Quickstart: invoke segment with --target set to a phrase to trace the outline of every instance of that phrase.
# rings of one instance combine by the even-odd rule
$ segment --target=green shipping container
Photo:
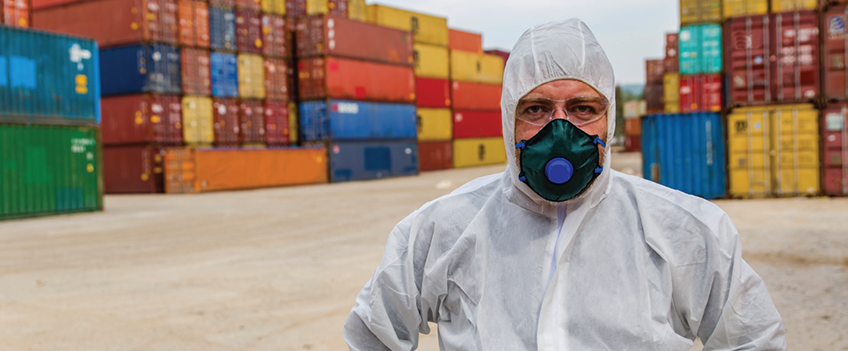
[[[720,24],[700,24],[682,27],[679,33],[678,41],[679,43],[679,63],[680,73],[685,75],[718,73],[722,72],[722,29]]]
[[[101,210],[103,205],[103,188],[101,162],[101,148],[98,128],[91,127],[75,127],[12,125],[0,125],[0,220],[4,219],[86,211],[94,211]]]

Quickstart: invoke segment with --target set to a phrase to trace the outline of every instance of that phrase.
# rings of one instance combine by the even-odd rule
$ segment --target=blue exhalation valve
[[[545,174],[548,180],[555,184],[562,184],[570,180],[573,175],[574,170],[572,164],[567,160],[561,157],[553,158],[545,165]]]

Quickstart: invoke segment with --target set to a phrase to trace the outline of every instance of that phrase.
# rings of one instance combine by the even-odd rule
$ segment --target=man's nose
[[[564,108],[561,108],[557,107],[553,112],[552,118],[550,119],[568,119],[568,117],[566,113]]]

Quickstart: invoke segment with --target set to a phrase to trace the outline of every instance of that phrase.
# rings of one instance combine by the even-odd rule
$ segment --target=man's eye
[[[535,106],[531,106],[525,109],[526,112],[532,114],[536,114],[543,113],[544,111],[543,107],[538,105],[533,105]]]

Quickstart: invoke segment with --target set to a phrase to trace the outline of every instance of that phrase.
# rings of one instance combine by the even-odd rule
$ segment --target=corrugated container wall
[[[823,18],[823,29],[825,32],[823,37],[824,63],[823,71],[824,75],[824,94],[827,99],[836,100],[848,100],[848,13],[845,6],[838,6],[831,8],[822,14]]]
[[[452,92],[449,79],[439,79],[416,77],[415,81],[417,100],[416,104],[420,107],[441,108],[449,108],[451,105],[451,96]]]
[[[228,146],[237,145],[239,141],[239,103],[237,99],[231,98],[213,98],[213,119],[214,141],[214,146]]]
[[[222,7],[217,5],[211,5],[209,9],[210,35],[210,46],[212,49],[226,51],[236,51],[237,47],[237,40],[236,17],[235,11],[231,8]]]
[[[300,99],[311,100],[328,98],[410,103],[415,102],[415,83],[413,70],[407,67],[331,57],[298,60],[298,79]]]
[[[0,99],[0,122],[48,124],[67,124],[90,125],[100,122],[100,97],[101,93],[99,51],[95,41],[42,32],[0,26]]]
[[[179,49],[173,46],[165,44],[141,44],[100,50],[101,91],[103,96],[113,95],[147,93],[180,94],[182,90],[181,83],[180,54]]]
[[[834,196],[844,196],[848,195],[848,129],[846,125],[848,121],[848,104],[844,103],[838,105],[829,107],[823,111],[822,127],[823,161],[822,188],[824,194]]]
[[[358,141],[336,142],[331,143],[329,149],[329,156],[330,160],[329,171],[331,182],[378,179],[392,177],[417,175],[419,173],[418,166],[418,143],[414,140],[406,141],[402,140],[398,141],[383,140],[385,141]]]
[[[179,38],[179,44],[183,46],[198,47],[208,48],[210,44],[209,11],[208,3],[197,0],[178,0]]]
[[[367,21],[367,9],[366,5],[365,0],[348,0],[348,12],[347,17],[353,20],[362,21]]]
[[[447,19],[403,10],[382,5],[367,5],[367,22],[412,32],[415,43],[420,43],[433,45],[447,47],[449,42],[449,37],[447,23]]]
[[[680,74],[701,74],[720,73],[722,70],[722,27],[718,24],[701,24],[682,27],[679,34],[679,52]]]
[[[650,115],[643,118],[641,147],[643,154],[643,173],[645,178],[686,193],[710,199],[720,198],[726,196],[726,168],[721,116],[715,113],[687,114]]]
[[[210,55],[210,59],[212,90],[212,95],[218,97],[239,97],[238,74],[238,69],[237,58],[235,54],[212,52]]]
[[[293,56],[291,26],[289,20],[282,16],[267,14],[263,14],[261,18],[263,38],[262,54],[267,57],[273,57],[284,58]]]
[[[413,45],[414,51],[414,72],[416,77],[421,77],[441,79],[450,79],[450,73],[449,62],[450,64],[449,50],[445,47],[416,43]]]
[[[465,51],[475,53],[483,53],[482,46],[482,34],[474,33],[453,29],[449,29],[449,49],[454,50]]]
[[[297,56],[301,58],[327,55],[339,57],[357,59],[408,66],[412,66],[414,62],[412,36],[410,32],[395,29],[338,17],[324,15],[305,18],[300,19],[297,25]]]
[[[417,108],[417,135],[419,141],[451,140],[453,136],[452,130],[453,120],[451,109],[445,108]]]
[[[77,2],[81,0],[31,0],[33,11],[43,9],[50,7],[62,5]]]
[[[664,87],[662,83],[651,83],[645,85],[644,92],[644,96],[646,103],[646,111],[648,114],[663,113],[665,106],[663,101],[664,93]]]
[[[665,73],[663,80],[663,92],[664,113],[680,113],[680,101],[681,97],[680,92],[680,74],[676,72]]]
[[[728,133],[727,137],[728,153],[729,187],[730,195],[736,197],[749,197],[815,195],[820,192],[819,133],[819,113],[812,105],[802,104],[800,105],[777,105],[758,107],[737,108],[727,117]]]
[[[289,18],[293,18],[306,16],[307,4],[307,0],[285,0],[286,14]]]
[[[796,11],[813,10],[817,10],[819,5],[819,0],[771,0],[771,12],[774,13]],[[827,1],[821,1],[824,3]]]
[[[502,136],[491,138],[475,138],[455,139],[453,142],[453,164],[455,168],[470,167],[486,165],[499,164],[506,162],[506,153]]]
[[[306,3],[308,15],[314,15],[327,14],[335,16],[344,17],[348,16],[348,0],[307,0]]]
[[[715,23],[720,23],[722,20],[722,0],[680,0],[679,6],[680,14],[680,20],[681,26],[698,23],[706,23],[710,22]]]
[[[260,144],[265,142],[265,117],[264,106],[260,100],[241,100],[239,106],[239,143],[243,145],[253,145]]]
[[[259,12],[261,8],[261,0],[235,0],[235,5],[236,9],[241,10],[248,11]]]
[[[487,110],[495,110],[500,111],[501,90],[502,86],[499,84],[490,84],[456,81],[452,81],[451,95],[452,107],[456,109]]]
[[[445,141],[434,141],[420,142],[418,143],[419,151],[420,171],[427,171],[449,169],[452,167],[452,142],[449,140]]]
[[[164,189],[163,166],[163,149],[150,145],[128,145],[126,146],[109,146],[104,148],[103,152],[104,178],[105,192],[109,194],[132,193],[162,193]]]
[[[241,53],[248,53],[261,54],[263,46],[262,20],[258,11],[246,10],[236,10],[236,44],[237,50]]]
[[[501,84],[503,79],[504,63],[503,59],[499,56],[458,51],[450,51],[450,64],[451,80],[481,83],[497,84]]]
[[[260,99],[265,98],[265,92],[264,61],[261,56],[252,54],[238,54],[238,73],[237,71],[239,96],[240,98],[255,98]]]
[[[680,112],[686,113],[693,112],[718,112],[722,110],[723,106],[723,98],[722,79],[720,75],[690,75],[681,77],[679,83],[679,90]]]
[[[679,60],[678,49],[679,45],[678,40],[678,33],[666,33],[665,54],[664,65],[665,69],[664,70],[666,73],[671,72],[679,72]]]
[[[162,145],[179,145],[183,142],[182,117],[180,97],[175,95],[162,95],[141,94],[104,97],[101,102],[103,119],[101,126],[103,145],[110,145],[155,143]]]
[[[455,139],[468,138],[480,138],[502,136],[501,110],[485,111],[463,110],[454,109],[453,120],[453,136]]]
[[[265,94],[267,99],[276,100],[288,100],[291,88],[293,89],[288,72],[289,69],[288,60],[271,58],[264,58],[264,80]]]
[[[323,101],[304,102],[300,104],[300,125],[302,140],[308,142],[330,140],[363,140],[386,139],[415,139],[417,135],[416,110],[415,105],[386,103],[374,103],[358,101],[331,100]]]
[[[184,94],[203,95],[211,95],[212,88],[211,69],[210,55],[209,50],[189,48],[184,48],[180,50],[181,68],[181,74],[182,90]]]
[[[264,13],[278,15],[282,16],[286,15],[286,11],[285,0],[260,0],[260,10]]]
[[[3,0],[0,4],[0,25],[14,26],[19,27],[29,27],[31,22],[31,15],[30,2],[27,0]]]
[[[183,128],[183,139],[186,144],[204,146],[212,145],[215,140],[214,135],[212,99],[204,96],[184,96],[182,100]]]
[[[725,19],[728,19],[734,17],[761,15],[767,14],[769,9],[769,0],[723,0],[723,15]]]
[[[510,53],[505,51],[499,50],[485,50],[484,53],[491,55],[499,56],[499,57],[503,58],[504,62],[505,63],[506,63],[510,55]]]
[[[287,145],[290,143],[289,114],[289,103],[282,101],[266,100],[264,107],[265,117],[264,121],[265,129],[265,143],[268,145]]]
[[[665,72],[665,67],[664,60],[654,59],[656,60],[645,60],[646,66],[646,84],[663,84],[663,76]]]
[[[4,170],[0,174],[0,219],[24,217],[74,212],[101,210],[103,206],[101,158],[97,128],[86,127],[30,126],[20,125],[0,125],[0,157],[4,165]]]

